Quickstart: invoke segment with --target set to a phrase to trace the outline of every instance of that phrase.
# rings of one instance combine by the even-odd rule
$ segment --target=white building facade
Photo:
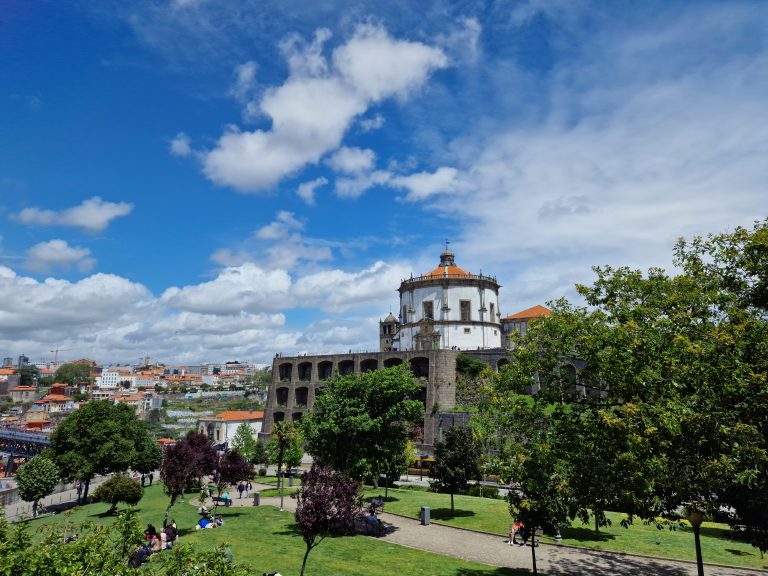
[[[392,344],[393,349],[401,351],[439,349],[478,349],[497,348],[501,346],[501,326],[498,301],[499,285],[494,277],[480,274],[472,274],[456,266],[454,254],[447,249],[441,255],[440,266],[423,275],[404,280],[400,286],[400,318]],[[382,331],[388,330],[388,326],[382,325]]]

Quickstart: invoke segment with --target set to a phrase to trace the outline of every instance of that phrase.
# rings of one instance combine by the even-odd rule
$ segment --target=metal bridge
[[[12,427],[4,427],[0,426],[0,466],[4,456],[8,456],[6,467],[0,467],[9,472],[12,464],[16,458],[28,459],[38,454],[50,445],[50,439],[48,434],[40,432],[31,432]]]

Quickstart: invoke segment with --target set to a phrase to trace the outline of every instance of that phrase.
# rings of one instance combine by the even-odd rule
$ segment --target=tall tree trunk
[[[599,537],[600,532],[599,529],[598,518],[596,514],[595,516],[595,536],[598,537]]]
[[[37,517],[37,513],[38,505],[39,500],[35,500],[33,503],[32,509],[33,513],[33,519]]]
[[[451,517],[453,517],[455,513],[454,508],[454,496],[453,492],[450,493],[451,499]]]
[[[91,478],[89,476],[85,481],[84,483],[82,499],[82,503],[87,503],[88,499],[89,490],[90,482]]]
[[[532,556],[533,572],[534,576],[537,576],[538,572],[537,571],[536,557],[535,550],[536,545],[535,536],[536,528],[534,525],[531,529],[531,544]]]

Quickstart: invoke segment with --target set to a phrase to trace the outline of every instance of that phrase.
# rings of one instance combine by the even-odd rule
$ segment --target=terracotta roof
[[[216,417],[226,421],[234,421],[257,420],[262,420],[264,416],[263,411],[226,411],[216,414]]]
[[[162,446],[162,445],[175,444],[177,441],[175,439],[169,438],[160,438],[156,440],[156,443]]]
[[[21,385],[13,388],[8,391],[36,391],[36,388],[31,386]]]
[[[56,402],[62,402],[71,401],[72,399],[66,395],[56,394],[48,394],[35,403]]]
[[[5,368],[0,368],[0,375],[12,375],[15,373],[15,369]]]
[[[512,315],[503,318],[502,321],[511,320],[526,320],[546,316],[551,316],[552,312],[548,309],[540,305],[531,307]]]
[[[446,266],[440,266],[429,272],[423,275],[429,277],[439,277],[448,276],[452,277],[461,276],[471,276],[468,272],[454,265],[450,265]]]

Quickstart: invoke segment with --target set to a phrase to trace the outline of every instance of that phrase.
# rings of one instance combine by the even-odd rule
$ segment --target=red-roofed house
[[[253,436],[256,437],[261,430],[264,414],[262,411],[227,411],[216,414],[212,417],[198,419],[198,432],[206,435],[215,444],[219,444],[223,443],[230,444],[235,435],[236,430],[242,423],[246,423],[250,426]]]
[[[37,392],[37,388],[30,386],[17,386],[9,390],[9,394],[13,402],[23,403],[26,402],[32,402],[36,398]]]
[[[517,332],[524,337],[530,322],[541,317],[551,316],[552,312],[544,306],[537,305],[508,316],[501,319],[504,346],[510,348],[510,337],[513,333]]]

